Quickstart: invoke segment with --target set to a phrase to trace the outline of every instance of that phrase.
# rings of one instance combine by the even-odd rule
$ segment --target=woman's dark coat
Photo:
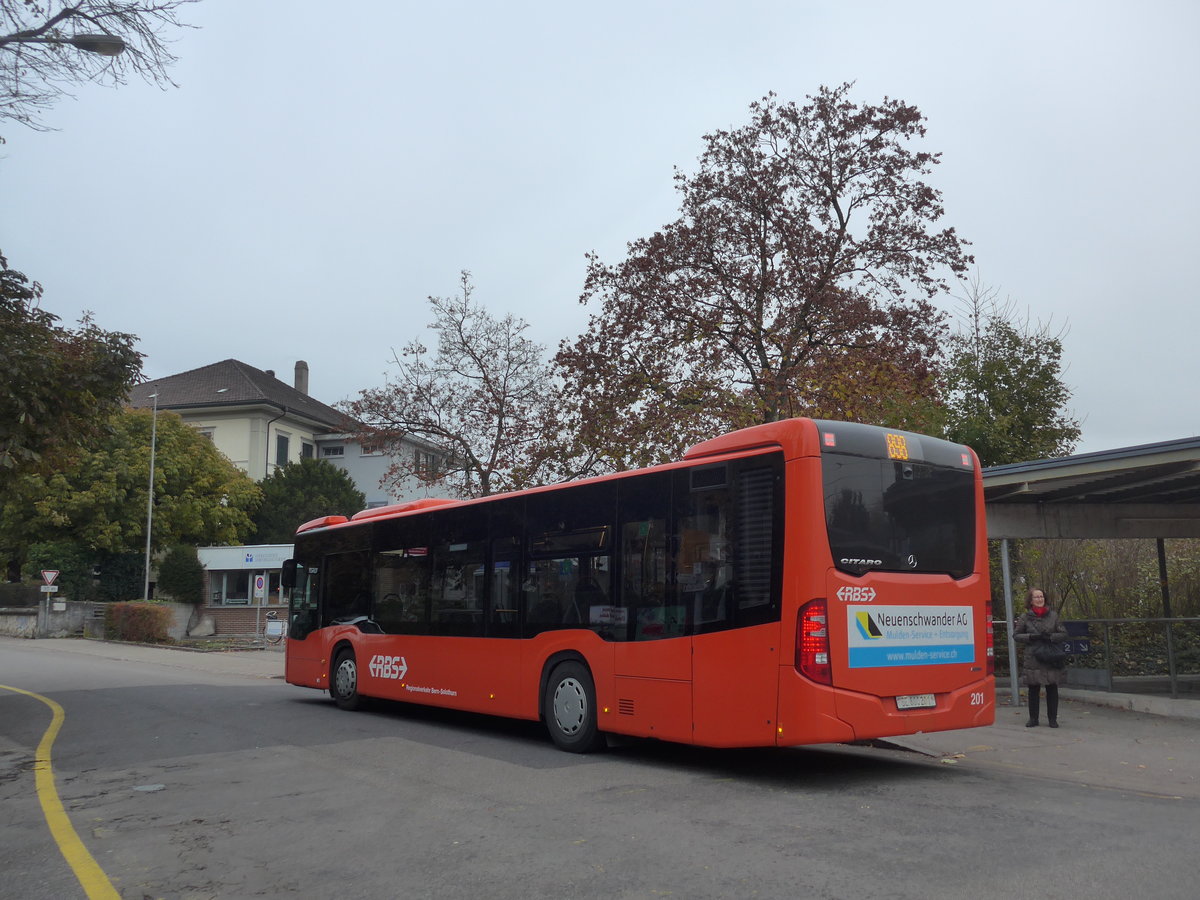
[[[1044,616],[1036,616],[1032,610],[1028,610],[1018,619],[1014,632],[1014,640],[1023,646],[1023,657],[1021,675],[1021,684],[1026,686],[1060,684],[1065,681],[1066,669],[1056,669],[1043,665],[1034,658],[1032,651],[1032,644],[1046,636],[1053,642],[1061,642],[1068,639],[1068,634],[1055,610],[1049,609]]]

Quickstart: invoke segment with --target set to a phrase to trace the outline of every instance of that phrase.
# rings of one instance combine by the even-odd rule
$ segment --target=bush
[[[157,591],[183,603],[198,604],[204,601],[204,571],[195,548],[188,546],[176,546],[167,551],[158,567],[156,586]]]
[[[145,586],[144,579],[145,571],[143,554],[138,552],[126,552],[124,553],[105,553],[100,555],[99,563],[100,573],[95,599],[103,602],[126,601],[132,598],[141,598]]]
[[[26,607],[36,606],[41,595],[39,585],[22,583],[0,583],[0,607]]]
[[[61,587],[62,599],[83,600],[106,602],[128,600],[142,597],[144,586],[144,555],[137,552],[115,553],[93,550],[83,545],[69,541],[55,541],[34,544],[30,546],[24,569],[29,580],[37,579],[41,569],[55,569],[61,571],[57,582]]]
[[[62,599],[81,600],[93,600],[95,591],[94,568],[97,562],[97,553],[82,545],[68,541],[38,542],[30,546],[25,565],[26,576],[31,580],[40,580],[40,570],[57,569],[60,573],[56,582],[60,587]]]
[[[172,643],[169,631],[173,621],[171,608],[160,604],[140,602],[116,602],[108,605],[105,610],[105,638],[111,640],[120,640],[141,643]]]

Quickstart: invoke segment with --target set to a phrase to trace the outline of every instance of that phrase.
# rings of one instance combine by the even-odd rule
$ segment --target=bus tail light
[[[986,659],[986,676],[994,676],[995,669],[994,632],[992,615],[989,614],[986,619],[986,647],[985,651]]]
[[[818,683],[832,684],[832,677],[829,649],[829,636],[827,616],[827,605],[825,599],[814,599],[801,608],[797,625],[795,668],[804,676]]]

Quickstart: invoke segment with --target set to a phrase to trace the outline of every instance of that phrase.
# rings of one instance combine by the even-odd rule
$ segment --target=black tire
[[[356,659],[352,650],[344,649],[338,653],[330,673],[329,692],[340,709],[352,711],[359,709],[363,704],[363,699],[357,689],[358,677]]]
[[[586,753],[602,749],[606,743],[604,735],[597,727],[596,697],[593,679],[587,667],[578,661],[565,661],[554,668],[547,682],[543,703],[543,714],[547,729],[555,744],[561,749],[569,752]]]

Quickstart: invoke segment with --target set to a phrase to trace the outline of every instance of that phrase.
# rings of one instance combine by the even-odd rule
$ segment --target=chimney
[[[309,370],[308,365],[305,361],[301,360],[295,363],[295,375],[294,386],[296,390],[306,395],[308,394],[309,384]]]

